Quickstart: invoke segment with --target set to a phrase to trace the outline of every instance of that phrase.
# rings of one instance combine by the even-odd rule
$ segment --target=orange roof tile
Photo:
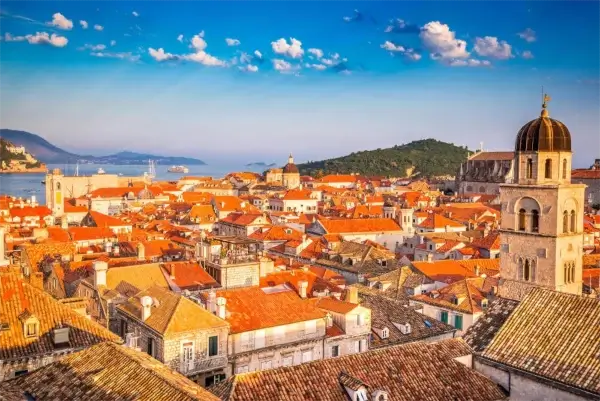
[[[341,234],[348,233],[364,233],[392,231],[400,231],[402,230],[400,226],[395,220],[388,218],[372,218],[368,219],[319,219],[319,222],[324,228],[328,234],[333,234],[337,233]]]

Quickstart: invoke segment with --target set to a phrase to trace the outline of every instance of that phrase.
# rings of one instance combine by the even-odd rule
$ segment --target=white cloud
[[[239,61],[246,64],[251,62],[252,60],[252,56],[245,52],[242,52],[239,57]]]
[[[157,61],[161,62],[162,61],[179,60],[180,58],[179,56],[169,53],[165,52],[163,48],[159,48],[158,50],[152,48],[148,48],[148,51],[149,55]]]
[[[323,50],[316,48],[310,48],[309,50],[308,48],[308,53],[310,53],[317,57],[318,59],[322,58],[324,54]]]
[[[132,14],[134,17],[138,17],[139,15],[140,14],[135,11],[133,11]]]
[[[534,57],[533,53],[532,52],[527,50],[521,53],[521,57],[525,59],[533,59]]]
[[[380,47],[388,51],[401,54],[405,57],[410,60],[417,61],[422,58],[421,54],[417,53],[414,49],[408,48],[403,47],[405,46],[398,45],[390,41],[385,41]]]
[[[116,44],[116,40],[111,40],[110,42],[110,46],[115,46]]]
[[[177,40],[182,43],[183,42],[183,38],[184,38],[183,34],[179,34],[181,35],[178,35]]]
[[[68,42],[67,38],[53,33],[50,35],[45,32],[37,32],[35,35],[13,36],[9,33],[5,33],[5,41],[9,42],[14,41],[26,41],[30,44],[44,44],[53,46],[58,47],[62,47],[66,46]]]
[[[272,60],[274,69],[281,72],[291,71],[293,69],[291,64],[288,62],[284,60],[278,59],[274,59]]]
[[[258,67],[254,65],[248,64],[249,65],[241,66],[238,68],[242,71],[249,72],[258,72]]]
[[[226,38],[225,40],[228,46],[236,46],[240,45],[241,42],[237,39],[230,38]]]
[[[203,30],[200,34],[196,35],[193,36],[191,42],[191,47],[195,49],[197,51],[201,51],[205,49],[207,45],[206,41],[203,38],[204,34]]]
[[[450,30],[449,26],[438,21],[433,21],[428,23],[423,27],[419,36],[423,42],[424,45],[431,53],[432,58],[438,60],[450,60],[455,59],[468,58],[470,54],[467,50],[467,44],[465,40],[456,39],[455,33]]]
[[[329,55],[329,58],[323,58],[319,60],[322,64],[324,64],[327,66],[334,66],[347,61],[346,57],[342,59],[338,53],[334,53]]]
[[[518,36],[522,39],[530,43],[536,41],[536,32],[530,28],[526,28],[523,32],[518,33]]]
[[[48,24],[64,30],[71,30],[73,27],[73,22],[60,13],[55,13],[51,22],[48,23]]]
[[[257,58],[262,59],[263,57],[262,53],[258,50],[256,50],[255,49],[254,54]]]
[[[484,67],[491,66],[491,65],[490,61],[486,60],[470,59],[467,60],[459,59],[448,60],[448,66],[459,67],[467,66],[470,67]]]
[[[194,53],[183,56],[183,59],[199,63],[208,66],[225,66],[226,64],[225,62],[209,54],[204,51],[198,51]]]
[[[310,69],[320,70],[324,70],[328,67],[322,64],[312,64],[306,63],[305,66]]]
[[[95,57],[104,58],[114,58],[132,61],[137,61],[140,59],[140,55],[134,55],[130,52],[115,52],[117,53],[109,52],[92,52],[91,55]]]
[[[514,56],[512,54],[512,46],[505,41],[500,41],[495,37],[487,36],[483,38],[477,37],[475,41],[474,51],[479,55],[485,57],[489,57],[499,59],[508,59]]]
[[[96,24],[95,26],[94,24],[94,29],[98,31],[102,31],[104,28],[103,26]]]
[[[271,43],[273,51],[278,54],[282,54],[288,56],[292,58],[300,58],[304,54],[304,50],[302,48],[302,42],[294,38],[290,38],[290,43],[288,44],[285,38],[281,38],[276,41]]]
[[[78,50],[90,50],[94,52],[98,52],[106,49],[106,46],[103,44],[91,45],[93,44],[86,44],[82,47],[78,48]]]
[[[394,52],[401,52],[405,51],[405,48],[402,46],[397,45],[390,41],[385,41],[381,46],[383,49]]]
[[[88,27],[88,22],[84,20],[80,20],[79,22],[81,26],[83,29],[87,29]]]

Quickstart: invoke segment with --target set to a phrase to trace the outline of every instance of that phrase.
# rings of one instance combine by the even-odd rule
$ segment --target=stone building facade
[[[457,193],[461,194],[468,193],[476,193],[497,194],[500,192],[499,185],[503,183],[511,183],[514,176],[514,153],[502,151],[500,152],[491,152],[479,151],[468,158],[468,160],[462,163],[456,177],[455,187]]]
[[[536,285],[563,292],[581,294],[583,242],[584,184],[571,184],[571,164],[572,158],[570,133],[563,124],[548,117],[547,111],[544,107],[541,117],[525,125],[518,134],[515,150],[515,184],[500,184],[501,192],[502,216],[500,228],[501,236],[501,255],[500,274],[503,280],[499,295],[520,300]]]

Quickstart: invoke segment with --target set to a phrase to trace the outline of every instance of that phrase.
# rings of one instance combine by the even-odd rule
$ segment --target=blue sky
[[[600,153],[600,102],[599,3],[590,1],[420,2],[260,2],[256,1],[114,2],[62,2],[2,1],[0,69],[0,126],[33,132],[70,151],[99,154],[127,150],[197,157],[205,160],[284,161],[290,151],[300,160],[315,160],[365,149],[381,148],[429,137],[475,148],[482,142],[488,150],[511,149],[519,127],[539,114],[542,85],[551,96],[550,115],[566,123],[573,136],[576,166],[588,166]]]

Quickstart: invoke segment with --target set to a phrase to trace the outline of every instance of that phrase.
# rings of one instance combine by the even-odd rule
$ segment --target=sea
[[[45,204],[45,185],[41,182],[45,180],[45,173],[25,173],[23,174],[0,174],[0,195],[8,195],[16,197],[29,198],[34,195],[38,204]],[[268,167],[239,165],[233,163],[229,165],[189,165],[189,173],[170,173],[166,170],[172,166],[155,165],[155,181],[175,181],[184,176],[210,176],[214,178],[220,178],[232,172],[243,171],[262,173]],[[77,167],[79,175],[87,175],[96,174],[101,167],[107,174],[120,174],[124,176],[141,176],[150,169],[148,165],[115,165],[81,164]],[[76,165],[51,164],[47,166],[49,171],[59,167],[65,175],[76,175]]]

